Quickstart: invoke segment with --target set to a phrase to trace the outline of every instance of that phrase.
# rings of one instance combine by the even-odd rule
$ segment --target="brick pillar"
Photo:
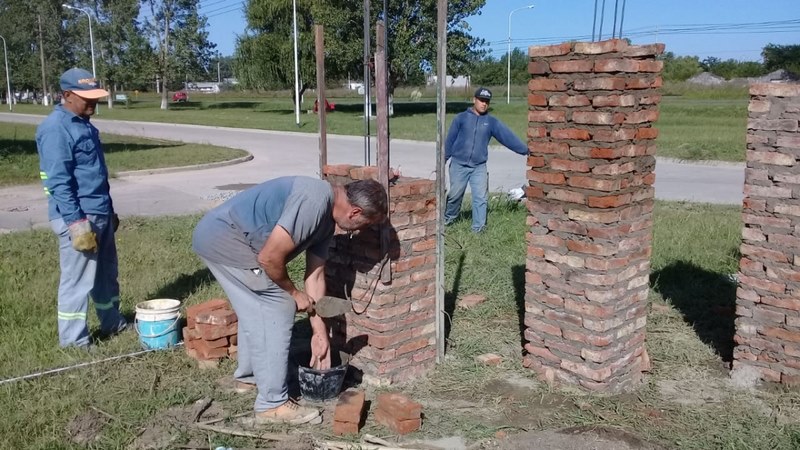
[[[736,303],[736,330],[733,369],[755,368],[763,380],[791,384],[800,383],[800,166],[797,161],[800,156],[800,84],[795,83],[751,84],[750,95],[743,211],[743,226],[739,281]]]
[[[547,381],[572,384],[599,391],[619,391],[634,387],[640,378],[645,354],[644,346],[651,245],[656,129],[650,126],[659,114],[662,63],[654,58],[664,50],[663,45],[631,46],[621,39],[589,43],[570,43],[530,48],[529,114],[528,217],[525,312],[526,365]]]
[[[337,341],[346,341],[345,347],[354,354],[351,365],[362,372],[365,380],[371,383],[388,384],[407,380],[423,374],[434,366],[436,353],[435,336],[435,238],[436,222],[435,183],[431,180],[402,177],[390,188],[391,237],[388,252],[392,275],[391,283],[383,284],[379,276],[385,257],[380,248],[380,232],[378,228],[362,231],[352,237],[338,232],[331,247],[326,271],[327,293],[338,297],[351,296],[358,313],[350,313],[335,329]],[[325,177],[334,184],[344,184],[354,180],[377,177],[377,168],[345,165],[325,166]]]

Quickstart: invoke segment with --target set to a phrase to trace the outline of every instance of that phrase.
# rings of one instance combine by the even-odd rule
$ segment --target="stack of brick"
[[[617,391],[632,388],[640,380],[643,361],[654,199],[655,161],[657,129],[651,126],[659,114],[662,63],[654,58],[664,50],[663,45],[630,46],[625,40],[568,43],[529,48],[529,144],[527,201],[528,217],[525,312],[526,339],[524,364],[550,383],[562,382],[600,391]]]
[[[408,380],[427,372],[435,364],[435,250],[436,210],[434,181],[430,180],[401,177],[390,188],[390,238],[382,253],[380,227],[376,226],[351,236],[339,230],[332,243],[326,273],[328,294],[339,297],[351,296],[357,313],[348,314],[334,331],[338,340],[349,342],[353,358],[349,364],[362,372],[366,380],[373,383],[386,384]],[[337,165],[324,167],[325,177],[335,185],[341,185],[357,180],[377,177],[377,168],[345,165]],[[381,271],[385,266],[391,270],[391,282],[381,281]]]
[[[364,391],[346,391],[340,395],[334,414],[333,431],[335,435],[356,434],[359,432],[364,417],[365,395]]]
[[[237,354],[237,344],[238,318],[226,299],[214,299],[203,303],[187,307],[187,325],[183,329],[184,344],[188,355],[199,361],[214,361],[227,357],[235,359]]]
[[[400,434],[407,434],[417,430],[421,427],[421,414],[422,408],[421,404],[415,402],[400,394],[394,393],[384,393],[377,396],[377,407],[374,414],[375,421]]]
[[[795,83],[751,84],[750,95],[743,211],[743,226],[739,281],[736,303],[736,329],[733,371],[754,368],[763,380],[788,384],[800,384],[800,256],[800,128],[800,84]]]

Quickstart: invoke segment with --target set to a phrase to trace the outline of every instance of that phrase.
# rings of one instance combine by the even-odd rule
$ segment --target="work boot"
[[[257,389],[256,385],[239,381],[234,378],[230,376],[226,376],[221,378],[216,381],[217,386],[223,391],[233,393],[239,394],[243,394],[251,392]]]
[[[293,425],[297,425],[309,423],[321,423],[321,417],[318,409],[301,406],[290,399],[281,406],[264,411],[255,413],[253,417],[248,420],[243,421],[243,423],[254,425],[259,425],[277,423],[281,423]]]

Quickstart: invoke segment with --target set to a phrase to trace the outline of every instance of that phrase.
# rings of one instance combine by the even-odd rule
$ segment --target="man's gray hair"
[[[388,196],[383,186],[378,182],[372,179],[354,181],[345,185],[346,195],[350,204],[362,209],[362,213],[367,219],[372,220],[384,218],[388,215]]]

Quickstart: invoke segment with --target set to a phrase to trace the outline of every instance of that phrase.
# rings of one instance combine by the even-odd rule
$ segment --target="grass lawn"
[[[247,155],[246,151],[208,145],[192,144],[107,134],[102,134],[100,139],[103,143],[106,160],[111,176],[122,171],[193,165],[198,164],[224,161]],[[5,123],[0,122],[0,164],[4,168],[0,173],[0,186],[4,186],[39,182],[39,161],[35,141],[35,133],[36,127],[32,125]]]
[[[633,393],[609,396],[549,389],[536,383],[521,365],[520,312],[524,301],[525,207],[495,199],[491,200],[488,232],[474,237],[466,219],[448,228],[446,243],[447,301],[451,315],[448,358],[426,378],[398,387],[426,405],[423,430],[412,437],[464,436],[469,443],[494,436],[497,431],[513,432],[571,427],[601,427],[671,448],[796,449],[800,444],[800,393],[774,386],[744,393],[729,386],[724,365],[729,361],[733,330],[734,286],[726,275],[736,272],[740,227],[739,208],[677,203],[657,203],[647,344],[654,368],[642,386]],[[232,371],[231,361],[216,369],[200,370],[180,349],[106,362],[28,381],[0,384],[0,409],[5,411],[0,433],[9,448],[80,448],[69,440],[69,433],[98,438],[89,448],[126,448],[145,439],[167,438],[167,447],[213,448],[217,446],[264,447],[266,442],[198,430],[181,424],[178,412],[190,410],[196,400],[211,396],[227,416],[250,410],[253,398],[215,392],[213,380]],[[93,355],[57,349],[55,302],[58,268],[55,236],[45,229],[0,236],[0,379],[136,351],[140,347],[133,332],[99,343]],[[124,312],[132,314],[136,302],[157,297],[174,297],[192,305],[223,293],[190,250],[190,235],[197,216],[155,219],[133,218],[124,221],[118,235]],[[489,300],[470,311],[452,307],[457,297],[472,293],[485,294]],[[477,365],[472,358],[490,351],[505,357],[500,367]],[[363,432],[385,437],[388,433],[369,419]],[[330,424],[313,429],[316,439],[330,439]],[[295,261],[291,266],[293,278],[300,276],[303,261]]]
[[[693,160],[744,161],[748,94],[746,88],[698,88],[683,84],[668,85],[664,89],[660,120],[654,125],[660,129],[658,155]],[[237,93],[216,94],[190,94],[190,102],[170,105],[170,110],[160,110],[160,100],[154,94],[141,94],[127,107],[119,105],[111,110],[101,107],[100,117],[107,119],[147,121],[264,129],[316,133],[318,129],[318,116],[306,112],[313,107],[314,93],[308,93],[302,108],[300,127],[295,122],[294,105],[289,91],[261,95]],[[393,138],[429,141],[435,140],[437,123],[435,93],[429,89],[419,101],[410,101],[410,88],[402,88],[395,93],[394,115],[390,121],[390,133]],[[330,134],[363,135],[365,130],[363,118],[363,100],[352,91],[336,89],[328,92],[329,99],[336,104],[336,111],[327,115],[327,129]],[[527,109],[523,87],[514,87],[511,104],[505,104],[504,97],[505,87],[494,87],[497,99],[492,104],[492,113],[505,122],[522,138],[527,134]],[[448,125],[455,115],[470,106],[472,90],[455,89],[448,91],[447,119]],[[34,105],[16,105],[15,112],[45,114],[48,108]],[[377,125],[373,120],[370,126],[370,134],[376,135]]]

